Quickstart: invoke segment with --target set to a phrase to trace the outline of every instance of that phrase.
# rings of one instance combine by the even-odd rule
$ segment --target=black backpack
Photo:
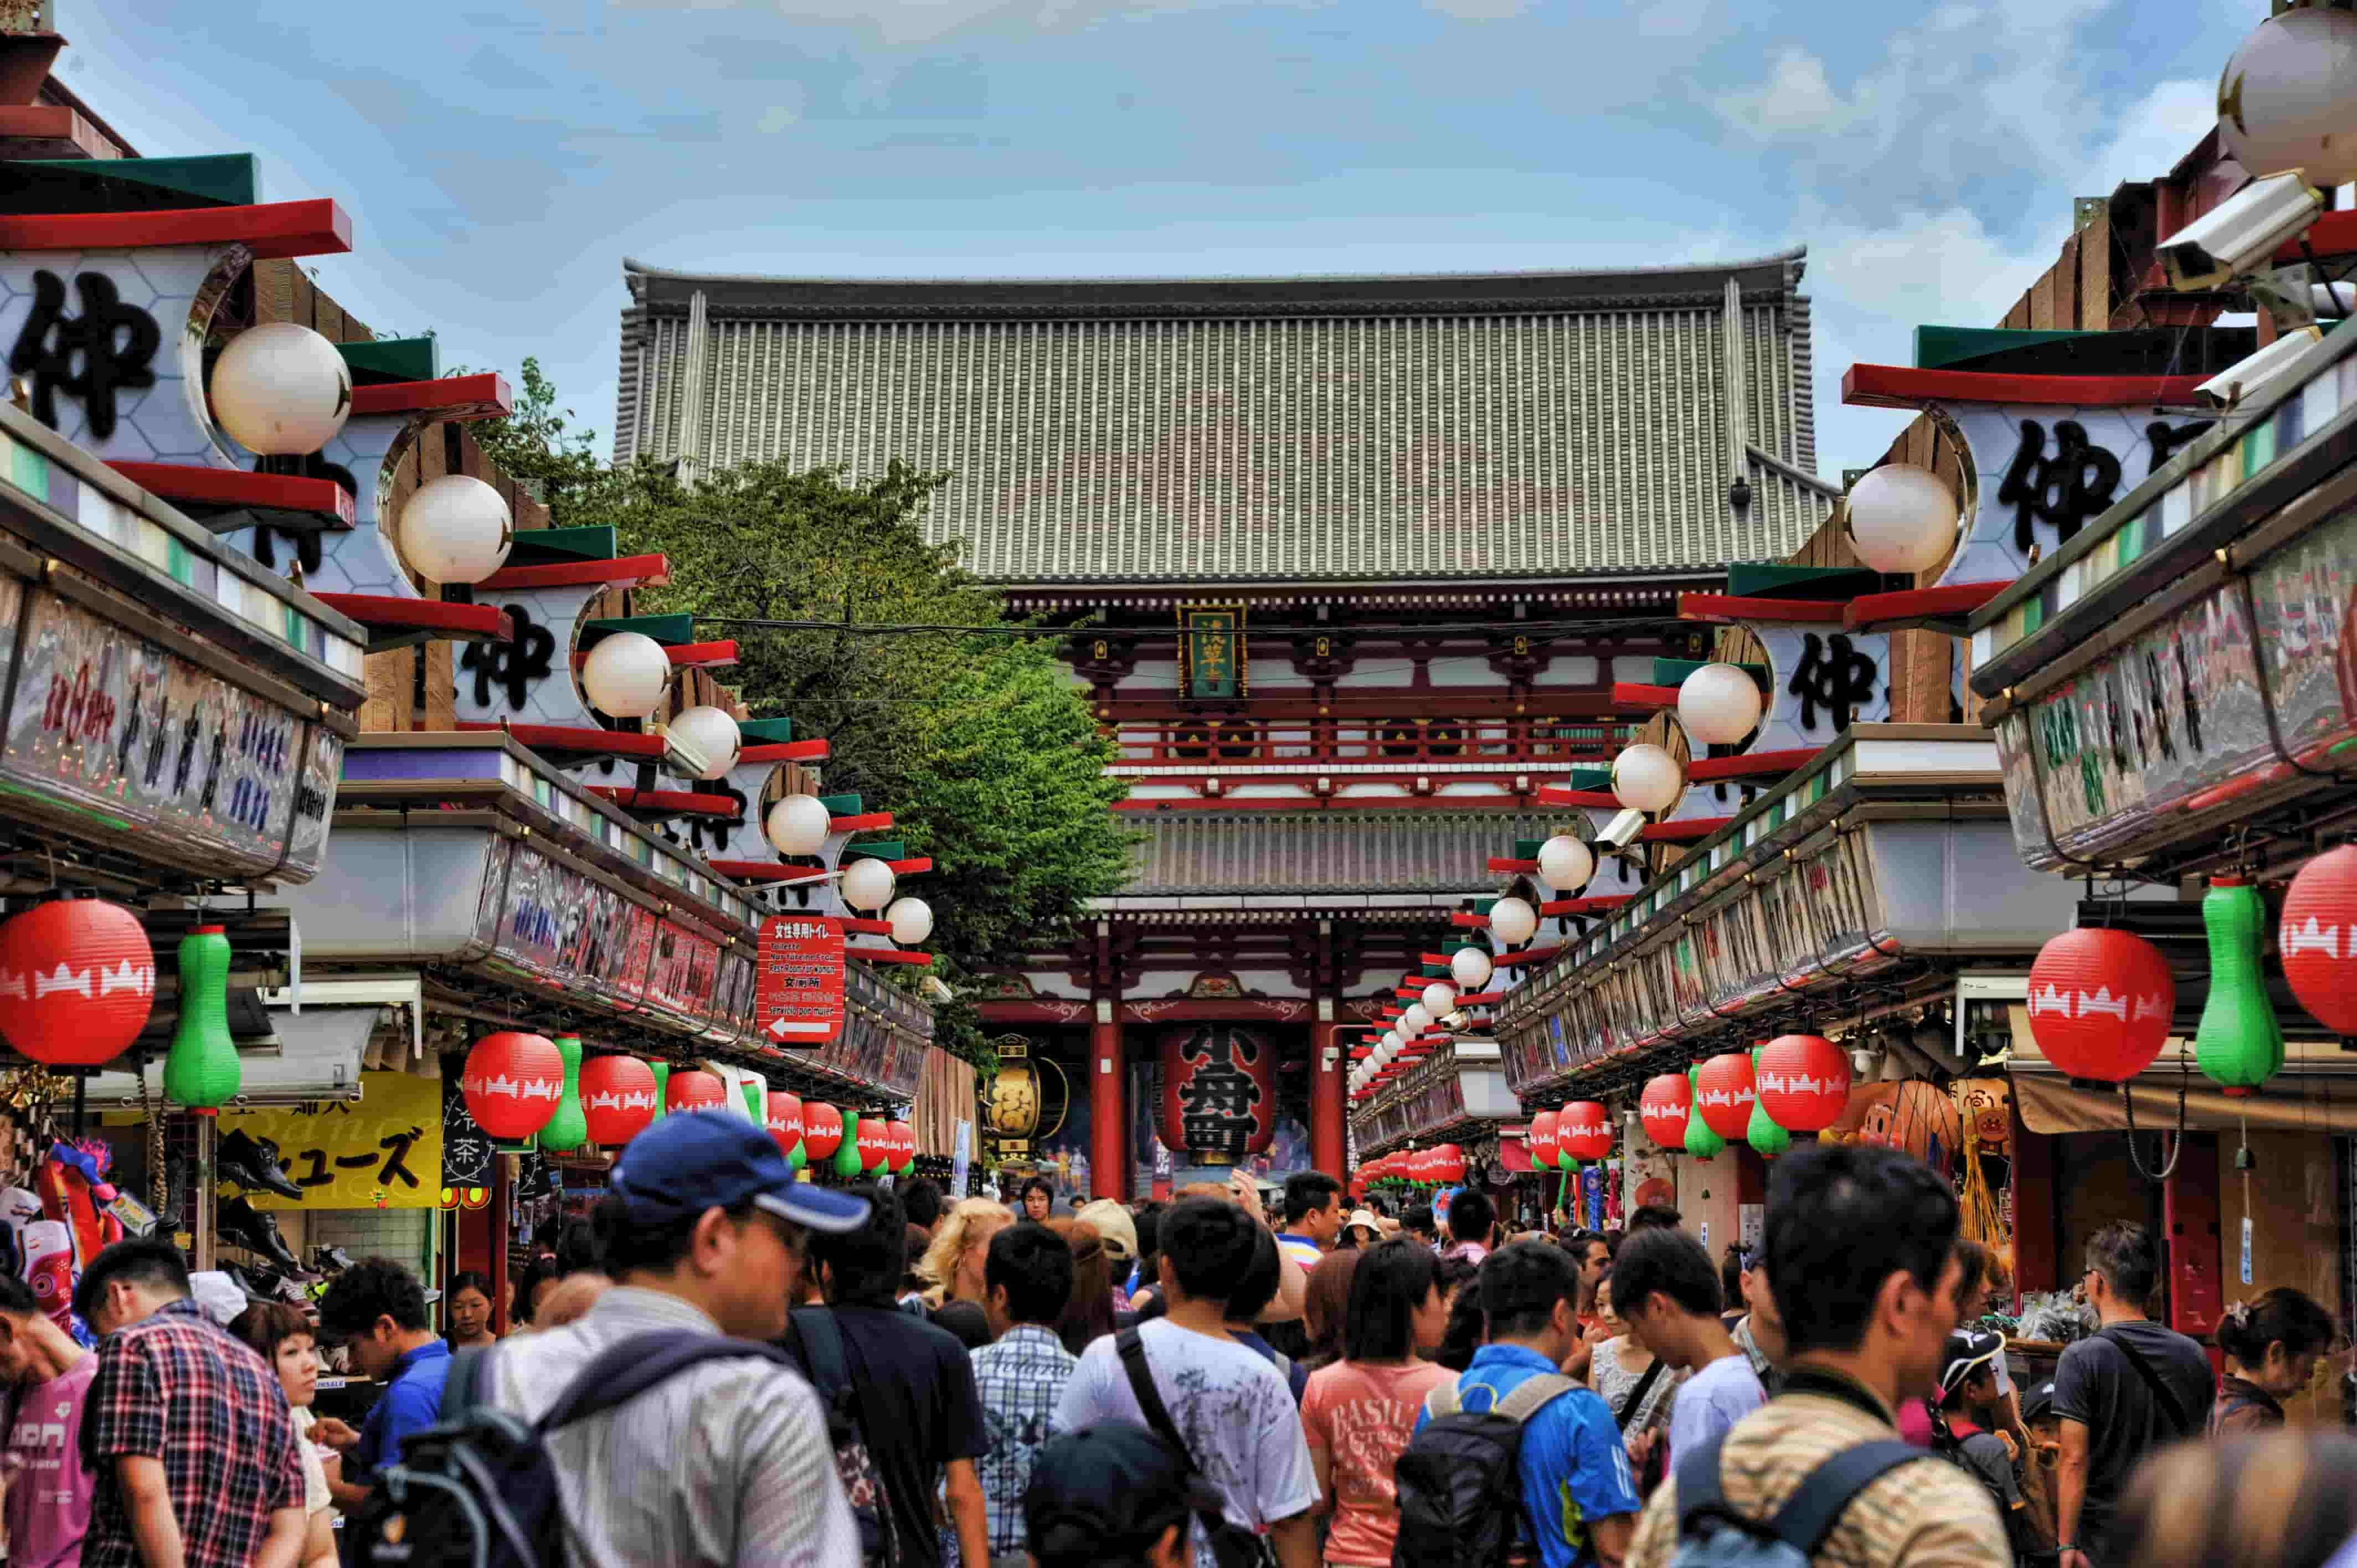
[[[843,1485],[861,1542],[863,1568],[889,1568],[900,1559],[890,1499],[859,1415],[858,1380],[851,1367],[847,1348],[831,1307],[798,1308],[790,1314],[786,1348],[815,1389],[825,1415],[838,1477]]]
[[[1524,1513],[1518,1461],[1523,1424],[1549,1402],[1578,1387],[1571,1379],[1551,1372],[1529,1378],[1481,1413],[1465,1412],[1456,1382],[1437,1387],[1426,1402],[1428,1419],[1400,1455],[1394,1469],[1400,1520],[1392,1559],[1393,1568],[1497,1568],[1513,1560]]]
[[[453,1364],[436,1426],[405,1438],[399,1460],[379,1470],[373,1487],[348,1530],[348,1561],[371,1568],[557,1568],[566,1562],[556,1469],[544,1444],[549,1434],[571,1423],[610,1411],[690,1368],[714,1359],[758,1358],[785,1365],[784,1354],[766,1345],[677,1328],[630,1336],[597,1354],[536,1423],[488,1403],[490,1349],[462,1352]]]

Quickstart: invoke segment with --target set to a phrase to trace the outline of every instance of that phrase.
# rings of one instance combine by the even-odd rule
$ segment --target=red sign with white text
[[[783,913],[767,918],[760,928],[757,964],[756,1025],[765,1041],[786,1047],[823,1046],[838,1039],[845,1015],[845,941],[842,923],[833,918]]]

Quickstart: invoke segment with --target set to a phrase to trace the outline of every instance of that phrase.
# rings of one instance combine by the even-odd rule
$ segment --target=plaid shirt
[[[987,1508],[990,1547],[995,1557],[1024,1553],[1028,1547],[1022,1501],[1038,1452],[1050,1438],[1052,1419],[1078,1362],[1051,1330],[1036,1325],[1017,1325],[997,1341],[972,1352],[973,1368],[989,1444],[988,1452],[976,1464]],[[944,1531],[945,1543],[953,1539],[953,1532]]]
[[[83,1459],[94,1484],[93,1511],[81,1558],[84,1568],[137,1568],[139,1558],[113,1458],[142,1455],[160,1459],[191,1568],[247,1568],[265,1539],[274,1509],[303,1507],[306,1487],[293,1423],[280,1380],[258,1355],[211,1323],[194,1302],[181,1299],[102,1340],[81,1434]]]

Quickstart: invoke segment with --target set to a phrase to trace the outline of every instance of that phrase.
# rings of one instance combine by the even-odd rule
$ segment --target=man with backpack
[[[1615,1313],[1628,1324],[1631,1337],[1667,1367],[1691,1374],[1676,1389],[1668,1427],[1669,1460],[1719,1436],[1766,1402],[1766,1394],[1749,1360],[1722,1321],[1720,1283],[1703,1247],[1684,1231],[1651,1228],[1627,1237],[1615,1257],[1611,1278]]]
[[[1626,1553],[1639,1498],[1619,1427],[1602,1399],[1557,1370],[1578,1339],[1578,1267],[1564,1251],[1544,1241],[1523,1241],[1501,1249],[1484,1259],[1477,1281],[1490,1337],[1458,1380],[1428,1395],[1414,1437],[1394,1467],[1402,1518],[1392,1561],[1400,1568],[1486,1568],[1528,1558],[1527,1546],[1534,1541],[1543,1568],[1617,1568]]]
[[[1987,1492],[1955,1466],[1899,1439],[1893,1412],[1905,1393],[1935,1385],[1959,1304],[1958,1206],[1948,1185],[1912,1155],[1877,1146],[1821,1144],[1798,1147],[1772,1165],[1763,1242],[1767,1270],[1787,1343],[1785,1391],[1717,1439],[1679,1455],[1640,1520],[1629,1561],[1633,1568],[1818,1564],[1822,1568],[2007,1568],[2012,1553]]]
[[[743,1117],[719,1112],[676,1112],[655,1122],[626,1146],[595,1218],[607,1267],[618,1281],[579,1321],[468,1354],[489,1358],[487,1374],[454,1365],[452,1386],[479,1375],[496,1408],[535,1420],[586,1395],[609,1394],[692,1351],[698,1359],[625,1402],[544,1432],[539,1441],[555,1477],[564,1562],[575,1568],[631,1563],[725,1568],[859,1568],[860,1545],[830,1451],[827,1427],[811,1385],[765,1343],[785,1329],[786,1303],[813,1231],[838,1231],[867,1220],[865,1200],[800,1183],[768,1133]]]
[[[1996,1431],[2003,1417],[2003,1401],[1995,1374],[2004,1357],[2005,1337],[1990,1330],[1959,1329],[1949,1336],[1940,1384],[1940,1402],[1933,1423],[1934,1447],[1983,1484],[1997,1506],[2014,1546],[2014,1561],[2018,1565],[2043,1556],[2049,1549],[2032,1524],[2019,1485],[2011,1451]]]
[[[2159,1253],[2147,1230],[2131,1221],[2115,1221],[2098,1230],[2085,1247],[2085,1294],[2103,1325],[2096,1335],[2067,1345],[2057,1367],[2051,1407],[2060,1419],[2061,1452],[2056,1476],[2056,1514],[2061,1544],[2059,1568],[2084,1568],[2107,1563],[2107,1536],[2119,1498],[2132,1472],[2149,1453],[2178,1439],[2204,1434],[2216,1387],[2207,1355],[2197,1342],[2147,1318],[2145,1305],[2159,1279]]]

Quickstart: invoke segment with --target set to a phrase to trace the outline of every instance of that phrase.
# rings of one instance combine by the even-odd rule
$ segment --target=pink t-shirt
[[[1326,1551],[1328,1563],[1381,1567],[1391,1563],[1397,1525],[1394,1466],[1410,1440],[1425,1401],[1436,1386],[1454,1380],[1456,1374],[1436,1364],[1373,1365],[1344,1361],[1321,1369],[1309,1377],[1300,1410],[1308,1444],[1329,1455],[1334,1512]]]
[[[14,1472],[7,1487],[5,1509],[11,1568],[69,1568],[79,1563],[91,1509],[91,1487],[81,1460],[78,1438],[85,1399],[97,1368],[97,1357],[86,1355],[70,1369],[48,1381],[20,1390],[7,1447]]]

